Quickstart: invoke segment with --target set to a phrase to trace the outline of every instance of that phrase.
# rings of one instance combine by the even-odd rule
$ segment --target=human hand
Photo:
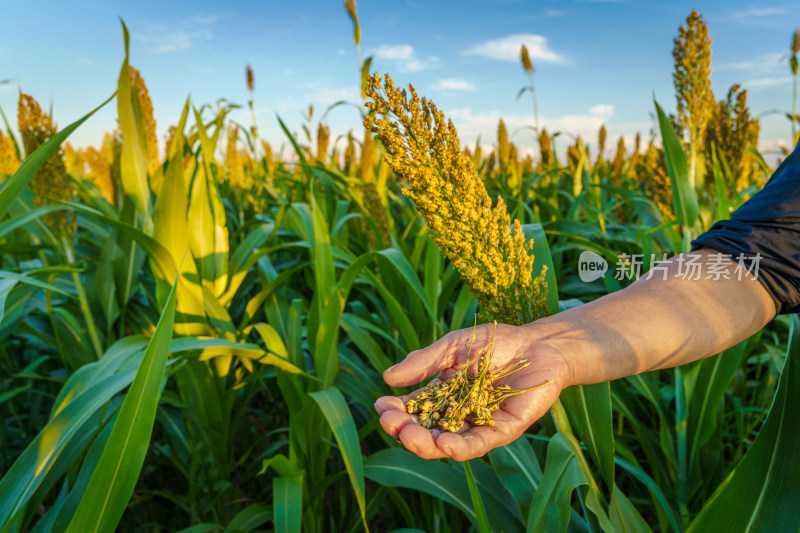
[[[407,396],[383,396],[374,403],[383,429],[392,437],[399,440],[408,450],[425,459],[448,457],[461,461],[481,456],[492,449],[509,443],[521,435],[528,427],[545,414],[566,385],[567,365],[561,353],[546,342],[537,338],[530,325],[522,327],[498,324],[494,339],[495,346],[490,371],[501,370],[519,362],[530,362],[528,366],[498,381],[515,389],[523,390],[550,382],[546,385],[506,399],[492,415],[495,422],[494,426],[471,425],[467,420],[457,433],[427,429],[418,424],[418,416],[407,414],[405,401],[419,393],[420,389]],[[470,374],[477,371],[476,353],[491,342],[494,324],[484,324],[475,329],[469,328],[449,333],[430,346],[410,353],[404,361],[384,371],[384,379],[389,386],[400,387],[413,385],[438,373],[440,379],[447,379],[466,364],[470,345],[474,336]]]

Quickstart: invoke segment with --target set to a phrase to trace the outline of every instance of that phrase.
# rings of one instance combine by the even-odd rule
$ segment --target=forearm
[[[747,273],[739,281],[735,275],[728,279],[682,279],[677,261],[672,258],[665,277],[660,274],[650,279],[641,279],[625,289],[526,326],[538,342],[546,343],[562,353],[569,365],[569,384],[587,384],[607,381],[650,370],[677,366],[715,354],[753,335],[776,315],[775,305],[761,284]],[[708,258],[713,252],[702,250],[694,253],[701,254],[704,267],[701,277],[705,277]],[[729,271],[733,274],[736,264],[732,262]]]

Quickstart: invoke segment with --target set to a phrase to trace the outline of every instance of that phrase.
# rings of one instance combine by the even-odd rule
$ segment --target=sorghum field
[[[188,101],[164,145],[157,142],[151,102],[123,24],[126,48],[115,94],[103,106],[117,106],[119,127],[99,147],[73,148],[68,137],[85,119],[59,129],[33,96],[20,92],[17,114],[5,109],[0,139],[0,532],[412,531],[461,532],[797,531],[800,527],[800,343],[797,317],[782,316],[726,353],[685,366],[566,390],[548,414],[513,443],[468,462],[426,461],[406,451],[380,429],[373,404],[380,395],[406,393],[385,386],[382,371],[452,330],[494,320],[518,325],[618,290],[632,280],[606,276],[588,284],[577,280],[578,254],[589,249],[615,264],[619,254],[642,254],[645,272],[656,258],[688,250],[690,240],[735,209],[763,184],[773,170],[757,150],[759,123],[748,111],[746,88],[734,86],[722,97],[711,94],[708,29],[696,12],[685,20],[674,44],[677,114],[669,117],[654,103],[660,131],[627,145],[620,139],[613,160],[601,155],[615,142],[601,129],[595,154],[580,140],[538,130],[539,156],[522,158],[500,121],[493,151],[460,147],[456,131],[430,100],[371,72],[369,58],[362,64],[363,132],[348,132],[345,152],[329,149],[333,133],[313,115],[299,136],[283,127],[294,154],[278,159],[253,125],[230,121],[231,108]],[[347,1],[346,8],[359,42],[355,2]],[[797,80],[798,35],[788,61]],[[527,50],[521,50],[522,74],[533,73]]]

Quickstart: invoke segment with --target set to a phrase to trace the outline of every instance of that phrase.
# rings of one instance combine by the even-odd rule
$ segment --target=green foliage
[[[0,370],[0,531],[257,531],[358,531],[362,530],[487,531],[691,531],[796,529],[797,425],[789,412],[799,390],[797,320],[778,319],[754,337],[720,355],[674,371],[655,371],[606,384],[570,388],[547,416],[516,441],[466,465],[447,460],[425,461],[402,449],[381,430],[372,406],[377,396],[410,392],[386,389],[381,372],[451,330],[471,326],[479,309],[474,297],[442,253],[378,151],[378,164],[368,174],[353,171],[359,162],[322,161],[280,121],[294,152],[293,161],[279,160],[247,144],[244,185],[231,182],[231,162],[217,161],[231,106],[192,108],[188,100],[159,170],[147,175],[141,103],[130,85],[126,29],[126,46],[117,103],[122,128],[121,185],[127,200],[117,206],[105,201],[90,182],[75,174],[80,201],[36,208],[26,185],[43,162],[86,117],[69,126],[27,158],[0,190]],[[489,155],[473,154],[473,160],[492,197],[500,196],[534,242],[534,273],[547,265],[548,309],[553,313],[622,288],[629,280],[579,281],[576,270],[579,253],[591,249],[612,262],[621,253],[659,256],[684,250],[690,237],[743,202],[749,192],[736,190],[723,161],[713,158],[715,196],[689,186],[686,155],[666,115],[657,107],[673,210],[665,215],[649,196],[653,186],[638,178],[639,153],[623,159],[616,175],[600,157],[594,165],[581,141],[572,147],[576,158],[563,164],[554,154],[547,164],[512,160],[500,171]],[[59,242],[41,219],[57,209],[75,212],[79,226],[71,242]],[[389,243],[364,202],[361,179],[373,184],[389,222]]]

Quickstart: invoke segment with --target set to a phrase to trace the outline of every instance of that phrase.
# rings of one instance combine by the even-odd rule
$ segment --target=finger
[[[402,429],[407,425],[418,425],[417,418],[409,414],[404,410],[390,409],[383,412],[380,417],[380,423],[384,431],[393,438],[397,439]]]
[[[446,335],[428,347],[410,352],[403,361],[387,369],[383,374],[385,382],[390,386],[399,387],[412,385],[436,374],[440,371],[451,366],[455,363],[457,353],[456,349],[458,337],[455,332]]]
[[[427,378],[452,367],[461,359],[465,359],[474,340],[476,350],[480,348],[486,344],[491,330],[483,325],[476,329],[468,328],[455,331],[449,333],[428,347],[410,352],[403,361],[386,370],[383,375],[385,382],[391,386],[400,387],[415,384]]]
[[[404,447],[413,453],[424,459],[433,459],[446,457],[445,453],[439,449],[433,436],[430,431],[417,424],[408,424],[403,426],[399,433],[399,438]]]
[[[381,415],[388,410],[399,410],[404,411],[406,410],[405,405],[403,401],[400,397],[394,396],[385,396],[377,399],[374,406],[378,414]]]
[[[493,413],[495,421],[495,426],[472,426],[462,433],[444,433],[438,437],[436,443],[438,448],[448,456],[459,461],[463,461],[482,456],[492,449],[507,444],[524,431],[525,423],[518,418],[504,411],[500,410]]]
[[[406,411],[406,407],[405,403],[411,398],[418,396],[423,390],[423,388],[419,388],[406,395],[396,396],[386,396],[378,398],[374,404],[376,411],[380,414],[389,409],[397,409]],[[435,377],[429,384],[429,385],[442,380]]]
[[[520,427],[520,432],[522,431],[546,414],[549,409],[557,399],[561,388],[550,381],[543,381],[541,386],[525,393],[510,397],[504,400],[500,406],[500,410],[492,414],[503,413],[511,416],[519,420],[524,427]]]

